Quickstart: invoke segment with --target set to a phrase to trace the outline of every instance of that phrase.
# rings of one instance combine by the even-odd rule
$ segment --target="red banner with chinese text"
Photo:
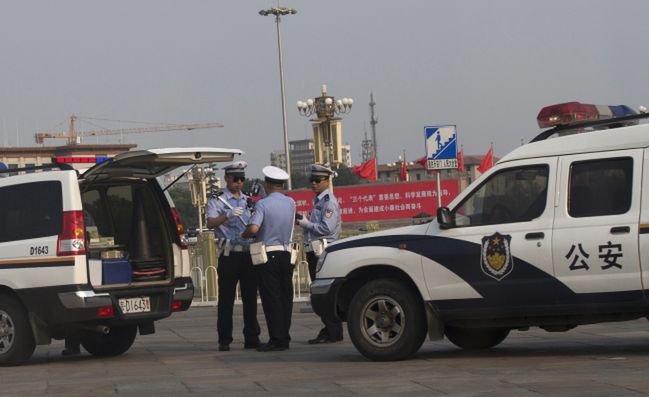
[[[407,218],[411,218],[423,212],[435,217],[437,206],[437,190],[435,181],[402,183],[379,185],[363,185],[335,187],[334,193],[340,204],[342,212],[342,222],[348,222]],[[298,213],[310,213],[312,206],[313,192],[309,190],[287,191],[288,195],[296,201]],[[456,180],[441,181],[441,191],[442,205],[446,205],[458,195],[458,184]]]

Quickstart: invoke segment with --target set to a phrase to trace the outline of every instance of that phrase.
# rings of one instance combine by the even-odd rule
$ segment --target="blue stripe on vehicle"
[[[348,248],[382,246],[408,250],[435,261],[455,274],[477,291],[483,298],[472,302],[475,308],[486,307],[501,307],[505,308],[543,305],[570,304],[589,302],[587,294],[577,294],[551,274],[546,273],[535,266],[517,257],[513,257],[513,271],[500,281],[486,275],[481,268],[481,245],[460,239],[434,236],[412,235],[390,235],[364,238],[347,242],[343,241],[327,248],[328,253]],[[642,300],[644,296],[643,291],[639,290],[618,296],[623,300]]]

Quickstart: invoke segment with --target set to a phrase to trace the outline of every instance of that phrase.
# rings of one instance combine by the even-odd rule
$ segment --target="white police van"
[[[646,114],[637,114],[627,106],[605,107],[572,102],[544,108],[537,118],[541,127],[557,126],[507,155],[444,208],[438,209],[437,222],[389,230],[341,240],[329,246],[319,260],[317,278],[310,289],[313,308],[322,317],[332,316],[348,322],[349,334],[356,348],[372,360],[399,360],[409,357],[419,349],[427,333],[431,341],[446,338],[463,349],[488,349],[502,342],[512,329],[525,330],[534,326],[551,332],[566,331],[583,324],[637,319],[649,315],[649,187],[649,124],[637,124]]]
[[[234,149],[204,148],[182,148],[178,149],[156,149],[127,152],[101,162],[81,173],[64,163],[21,169],[29,173],[0,178],[0,365],[17,365],[29,359],[37,345],[50,343],[52,339],[65,339],[68,352],[77,353],[80,345],[93,355],[112,356],[124,353],[131,347],[138,331],[141,335],[155,333],[154,321],[167,317],[173,312],[188,309],[193,297],[193,285],[190,276],[189,257],[178,214],[156,178],[180,167],[194,164],[232,161],[241,151]]]

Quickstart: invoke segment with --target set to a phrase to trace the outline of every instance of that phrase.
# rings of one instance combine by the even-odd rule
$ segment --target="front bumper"
[[[316,279],[311,285],[310,289],[311,295],[310,294],[311,305],[315,313],[322,318],[327,320],[344,321],[339,316],[337,307],[338,295],[340,289],[345,280],[342,278],[336,278],[334,279]]]

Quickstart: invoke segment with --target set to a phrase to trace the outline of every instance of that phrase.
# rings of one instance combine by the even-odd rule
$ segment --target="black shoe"
[[[337,339],[330,339],[329,337],[325,336],[319,336],[315,338],[307,341],[310,344],[316,344],[335,343],[343,340],[341,339],[343,338]]]
[[[244,349],[254,349],[258,348],[261,344],[261,342],[259,341],[255,341],[253,342],[245,342],[244,345]]]
[[[230,349],[229,344],[219,344],[218,350],[221,351],[229,351]]]
[[[267,343],[257,347],[256,349],[258,352],[262,352],[281,351],[288,350],[289,347],[287,346],[278,345],[273,343]]]

